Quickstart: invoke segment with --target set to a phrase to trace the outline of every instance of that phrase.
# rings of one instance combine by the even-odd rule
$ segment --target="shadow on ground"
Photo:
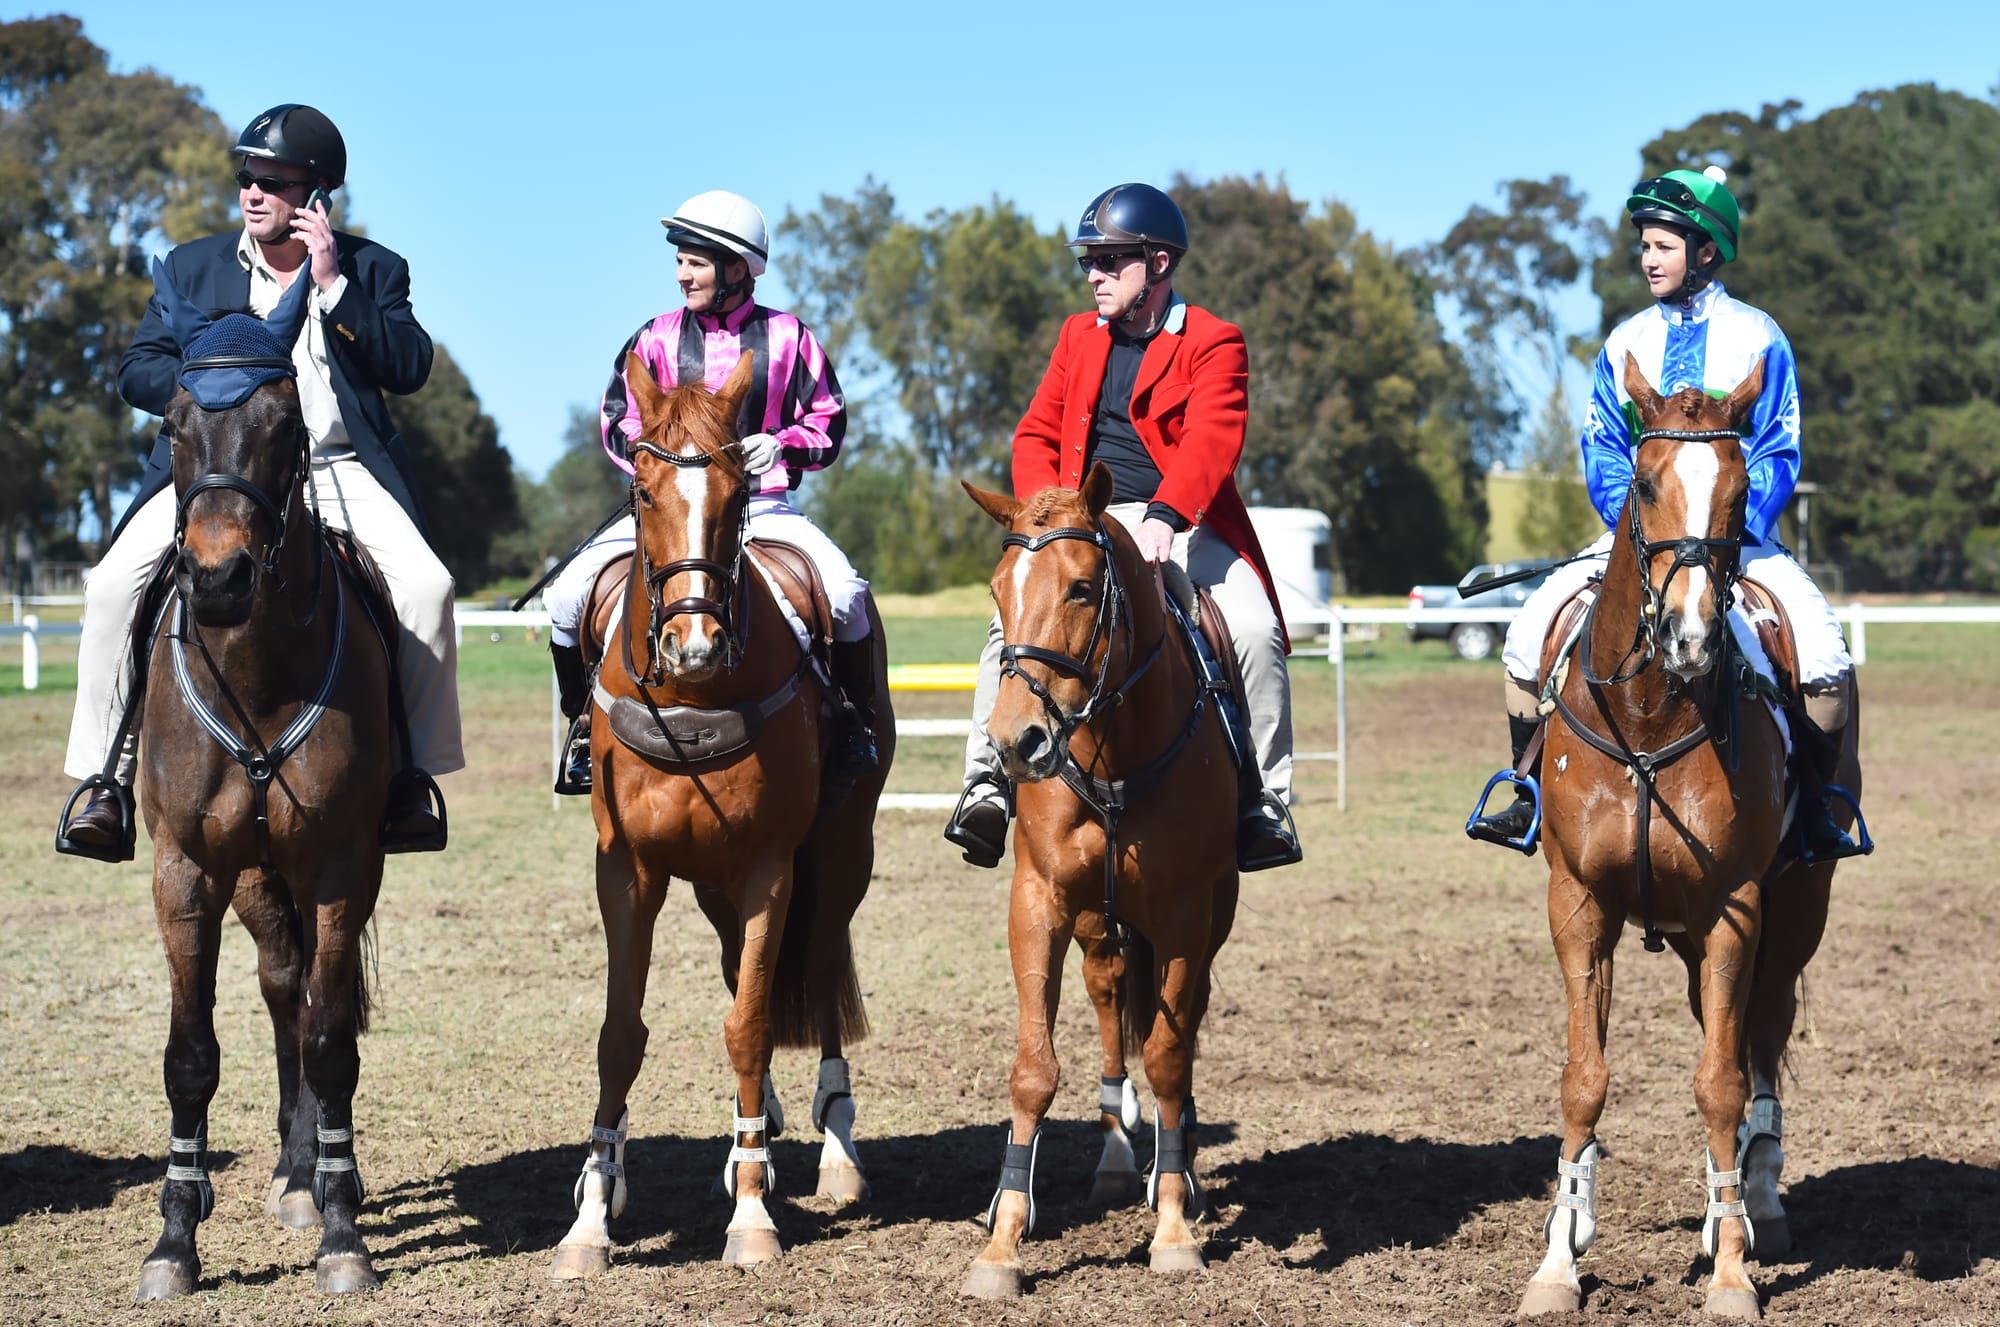
[[[76,1212],[108,1207],[117,1193],[137,1185],[158,1185],[165,1179],[165,1152],[154,1156],[100,1157],[63,1146],[33,1145],[0,1156],[0,1228],[10,1225],[26,1214],[39,1211]],[[235,1153],[214,1149],[207,1154],[211,1173],[220,1173],[237,1160]]]

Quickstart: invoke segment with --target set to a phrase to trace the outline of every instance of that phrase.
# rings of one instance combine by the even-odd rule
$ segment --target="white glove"
[[[745,471],[752,475],[760,475],[768,471],[777,461],[781,444],[777,437],[768,433],[757,433],[741,439],[739,444]]]

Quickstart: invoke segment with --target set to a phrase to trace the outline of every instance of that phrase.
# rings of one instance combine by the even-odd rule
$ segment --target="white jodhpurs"
[[[320,515],[330,525],[351,532],[374,557],[386,580],[399,627],[399,681],[408,715],[414,762],[433,776],[464,768],[456,672],[456,633],[452,577],[403,508],[352,455],[313,459],[313,485]],[[131,687],[129,667],[135,616],[149,571],[173,540],[176,496],[170,487],[153,496],[134,514],[85,581],[85,606],[78,662],[78,689],[64,769],[79,780],[104,770]],[[135,769],[139,717],[134,714],[115,776],[129,785]]]
[[[1265,788],[1291,804],[1293,753],[1290,692],[1282,628],[1254,566],[1207,528],[1197,527],[1176,535],[1171,555],[1197,586],[1209,592],[1228,624],[1245,694],[1240,698]],[[996,613],[980,656],[963,777],[967,783],[983,774],[1002,779],[999,756],[987,733],[1001,680],[1000,653],[1004,643],[1000,620]],[[1134,530],[1145,518],[1144,503],[1113,504],[1105,513]]]
[[[1792,625],[1799,654],[1800,684],[1809,690],[1826,687],[1848,673],[1853,666],[1839,621],[1822,593],[1783,546],[1773,542],[1744,548],[1740,565],[1741,574],[1767,587],[1782,605]],[[1502,658],[1509,676],[1531,687],[1538,684],[1541,652],[1552,618],[1564,602],[1591,577],[1603,574],[1614,536],[1609,531],[1587,548],[1578,560],[1558,568],[1524,603],[1509,627]]]
[[[808,516],[792,507],[782,492],[751,497],[747,507],[747,537],[781,541],[801,548],[817,568],[835,618],[834,636],[837,641],[852,642],[867,638],[871,630],[866,611],[867,581],[858,574],[843,552]],[[577,645],[577,636],[591,584],[606,565],[635,549],[636,527],[632,517],[615,522],[576,554],[544,591],[544,602],[551,616],[551,635],[557,645]]]

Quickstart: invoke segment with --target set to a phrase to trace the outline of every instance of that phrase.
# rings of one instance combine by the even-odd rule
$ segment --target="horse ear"
[[[1010,529],[1023,504],[1010,496],[979,488],[961,479],[961,484],[971,499],[997,523]]]
[[[659,416],[663,408],[664,394],[643,359],[634,351],[627,354],[625,374],[627,388],[638,411],[642,432],[650,432],[650,422]]]
[[[1721,404],[1732,426],[1740,426],[1747,417],[1761,395],[1764,377],[1765,357],[1759,355],[1749,375],[1732,390]]]
[[[745,350],[723,386],[716,394],[726,408],[726,417],[733,424],[738,417],[741,405],[750,390],[754,365],[753,351]]]
[[[1104,463],[1100,461],[1093,464],[1082,485],[1081,494],[1089,514],[1094,518],[1099,517],[1112,500],[1115,486],[1112,474]]]
[[[1645,420],[1657,416],[1664,408],[1665,402],[1645,378],[1633,354],[1627,350],[1625,357],[1623,384],[1641,419]]]

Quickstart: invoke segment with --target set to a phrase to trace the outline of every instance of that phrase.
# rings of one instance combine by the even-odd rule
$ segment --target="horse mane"
[[[1073,491],[1051,486],[1043,490],[1030,499],[1025,512],[1030,524],[1038,529],[1050,526],[1056,506],[1067,497],[1074,497]]]
[[[1715,405],[1714,399],[1698,388],[1690,386],[1681,388],[1669,400],[1669,406],[1678,406],[1686,419],[1691,422],[1697,421],[1706,409]]]
[[[732,435],[732,424],[714,404],[719,398],[699,381],[672,388],[664,394],[658,421],[662,435],[678,429],[690,435],[702,452],[713,452],[730,446],[736,440]]]

